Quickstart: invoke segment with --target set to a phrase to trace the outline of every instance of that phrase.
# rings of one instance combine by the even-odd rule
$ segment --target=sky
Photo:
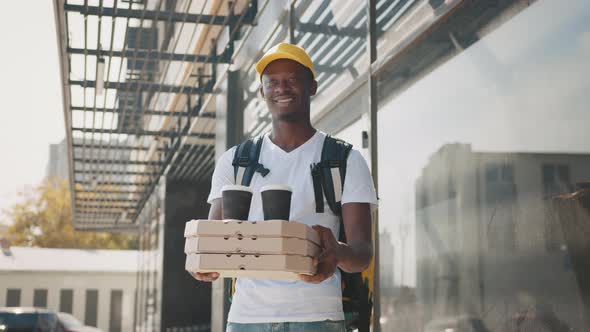
[[[2,112],[0,112],[0,150],[4,159],[0,167],[0,211],[18,200],[18,192],[42,182],[47,163],[50,143],[58,143],[65,137],[57,40],[53,6],[53,1],[13,1],[6,1],[0,14],[0,39],[3,45],[0,55],[0,92]]]

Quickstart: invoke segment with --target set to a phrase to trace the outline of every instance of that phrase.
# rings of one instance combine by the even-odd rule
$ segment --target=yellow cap
[[[279,43],[267,51],[263,57],[258,61],[255,68],[259,76],[261,77],[262,73],[268,64],[269,64],[273,61],[280,59],[287,59],[295,61],[299,63],[312,71],[313,79],[315,79],[315,71],[313,63],[308,55],[304,49],[296,45],[291,44],[287,43]]]

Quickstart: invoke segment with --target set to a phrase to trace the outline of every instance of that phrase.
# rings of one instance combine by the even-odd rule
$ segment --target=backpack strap
[[[250,186],[252,180],[255,172],[259,173],[264,177],[271,171],[258,162],[263,141],[263,134],[254,138],[250,138],[239,144],[236,149],[233,158],[232,165],[234,168],[234,183],[246,186]],[[229,302],[232,302],[235,291],[236,278],[232,278],[224,284],[229,290]]]
[[[251,138],[238,145],[235,151],[232,163],[234,170],[234,179],[236,184],[240,184],[245,186],[249,186],[256,171],[264,177],[271,171],[258,162],[263,141],[263,134],[254,138]]]
[[[314,184],[314,191],[316,203],[316,213],[323,213],[323,195],[325,195],[328,205],[334,214],[341,216],[341,201],[345,178],[347,161],[352,145],[344,141],[328,135],[325,139],[322,149],[321,160],[318,164],[312,165],[312,177]]]

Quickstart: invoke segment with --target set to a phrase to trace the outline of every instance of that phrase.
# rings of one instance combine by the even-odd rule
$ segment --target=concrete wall
[[[73,315],[84,323],[86,289],[98,289],[98,306],[97,327],[104,331],[109,331],[110,307],[111,290],[123,290],[122,332],[133,332],[133,322],[135,287],[135,273],[109,273],[59,272],[33,271],[11,272],[0,271],[0,306],[5,306],[7,289],[21,289],[20,306],[33,307],[33,297],[34,289],[48,289],[47,308],[55,311],[59,311],[60,289],[73,289]]]

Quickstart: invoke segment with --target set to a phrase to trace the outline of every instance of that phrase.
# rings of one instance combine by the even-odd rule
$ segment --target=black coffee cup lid
[[[269,184],[271,185],[266,185],[261,188],[260,191],[263,192],[269,190],[279,190],[288,191],[292,192],[292,188],[290,186],[282,184]]]
[[[233,184],[235,185],[224,185],[221,190],[222,192],[225,191],[229,190],[240,191],[246,191],[252,193],[253,193],[252,189],[250,187],[241,185],[237,185]]]

